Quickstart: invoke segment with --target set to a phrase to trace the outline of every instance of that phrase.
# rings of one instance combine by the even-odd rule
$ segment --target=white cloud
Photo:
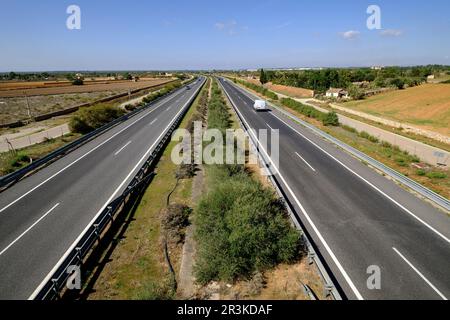
[[[361,33],[358,31],[350,30],[348,31],[339,33],[342,38],[349,40],[353,40],[359,37]]]
[[[392,37],[398,37],[402,35],[403,33],[403,31],[402,30],[390,29],[385,29],[387,30],[383,30],[379,33],[383,36]]]
[[[230,20],[232,21],[224,22],[216,22],[214,25],[214,26],[217,30],[225,32],[230,35],[233,35],[239,32],[240,31],[246,31],[249,29],[248,26],[242,26],[241,28],[235,20]]]

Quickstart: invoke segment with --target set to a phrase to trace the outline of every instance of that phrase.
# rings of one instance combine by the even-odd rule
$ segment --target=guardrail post
[[[324,295],[325,297],[329,297],[331,294],[334,288],[334,286],[329,284],[326,284],[324,288]]]
[[[57,288],[57,279],[52,279],[52,290],[55,294],[56,298],[59,299],[60,297],[59,290]]]
[[[308,261],[309,265],[315,264],[314,263],[314,259],[316,255],[315,252],[309,251],[308,254]]]
[[[82,258],[81,251],[81,247],[77,247],[75,248],[77,257],[80,265],[82,264]]]
[[[97,240],[99,240],[100,236],[99,230],[99,226],[98,224],[94,224],[94,233],[96,237]]]

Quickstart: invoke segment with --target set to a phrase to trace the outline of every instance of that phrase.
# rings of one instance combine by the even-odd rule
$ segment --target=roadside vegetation
[[[207,183],[209,192],[202,198],[195,214],[196,230],[196,240],[198,244],[197,258],[195,268],[196,280],[203,285],[213,281],[231,281],[250,278],[257,273],[265,271],[281,263],[290,263],[296,261],[301,253],[300,233],[291,226],[284,206],[279,200],[271,189],[266,188],[258,181],[252,178],[244,165],[210,165],[206,166]],[[229,109],[215,80],[212,87],[212,94],[208,111],[208,128],[215,128],[225,132],[231,125]]]
[[[73,133],[74,134],[69,134],[62,137],[52,139],[48,139],[44,142],[15,151],[12,151],[0,153],[0,176],[2,176],[16,171],[24,167],[32,162],[41,158],[51,152],[75,140],[81,135]]]
[[[88,133],[95,130],[124,115],[125,111],[117,107],[112,106],[110,105],[100,104],[92,107],[82,108],[72,117],[70,121],[69,126],[72,132],[84,134]]]

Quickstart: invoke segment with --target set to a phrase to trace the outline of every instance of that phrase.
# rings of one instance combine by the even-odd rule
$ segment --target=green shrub
[[[337,114],[333,111],[332,111],[328,113],[322,118],[322,123],[326,126],[339,126],[339,119]]]
[[[284,206],[276,198],[272,192],[262,187],[260,183],[247,176],[239,175],[224,181],[218,185],[206,196],[201,201],[198,209],[196,234],[199,245],[197,262],[195,268],[196,278],[201,283],[206,283],[212,280],[218,280],[231,281],[241,276],[246,277],[250,275],[255,271],[262,271],[279,263],[288,263],[293,261],[298,257],[300,245],[300,233],[289,225]]]
[[[108,105],[103,105],[101,104],[90,107],[85,108],[81,108],[71,119],[69,124],[72,132],[80,133],[85,134],[94,130],[120,117],[125,114],[125,111],[119,108]]]
[[[72,82],[73,85],[83,85],[84,83],[85,82],[81,79],[77,78],[78,79],[74,79]]]
[[[426,175],[426,171],[422,169],[420,169],[416,171],[416,174],[419,176],[425,176]]]
[[[425,175],[429,178],[432,179],[443,179],[447,178],[447,174],[446,174],[443,172],[435,172],[431,171],[433,172],[429,172]]]

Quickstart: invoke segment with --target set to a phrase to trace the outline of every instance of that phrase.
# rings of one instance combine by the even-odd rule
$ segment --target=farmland
[[[135,82],[129,81],[113,81],[91,82],[87,81],[84,85],[78,86],[72,85],[68,82],[52,82],[52,84],[45,84],[45,82],[0,82],[0,124],[10,123],[19,120],[29,119],[27,103],[30,107],[31,116],[35,116],[66,109],[77,105],[91,102],[118,94],[127,92],[129,90],[139,90],[157,86],[172,80],[170,79],[152,79]]]
[[[149,80],[142,80],[137,82],[129,81],[95,81],[91,82],[87,81],[85,85],[75,86],[68,82],[54,82],[47,84],[44,82],[39,82],[25,83],[27,82],[0,83],[0,98],[14,97],[21,96],[23,97],[25,93],[29,96],[44,95],[70,94],[77,93],[85,93],[105,91],[120,92],[131,90],[141,89],[162,84],[172,80],[170,79],[153,79]]]
[[[394,91],[374,96],[361,101],[353,101],[345,103],[343,106],[359,111],[397,121],[411,124],[423,129],[434,131],[450,136],[450,84],[425,84],[417,87]]]

